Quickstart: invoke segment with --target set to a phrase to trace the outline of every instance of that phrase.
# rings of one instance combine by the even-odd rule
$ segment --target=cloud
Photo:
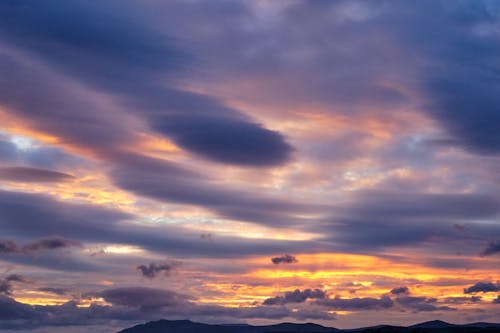
[[[277,227],[284,226],[288,227],[305,223],[311,220],[300,216],[302,213],[323,211],[326,207],[322,205],[305,203],[260,193],[247,188],[232,187],[214,184],[213,180],[196,172],[181,168],[174,163],[168,161],[136,154],[121,154],[113,158],[120,163],[110,171],[110,175],[115,185],[139,195],[163,201],[174,203],[202,206],[216,213],[222,217],[234,220],[258,223]]]
[[[498,296],[495,300],[494,299],[492,303],[495,304],[500,304],[500,296]]]
[[[490,242],[486,248],[481,252],[481,256],[485,256],[494,255],[492,254],[500,253],[500,240],[496,241],[494,241]]]
[[[6,42],[27,52],[41,64],[47,65],[57,73],[62,73],[85,84],[88,89],[112,94],[120,111],[103,110],[98,104],[79,99],[74,90],[62,95],[60,90],[67,91],[69,86],[59,88],[50,80],[33,79],[37,71],[24,71],[15,63],[0,69],[5,81],[9,81],[15,91],[0,96],[0,102],[9,106],[11,112],[33,118],[33,125],[57,136],[63,136],[76,144],[102,151],[98,144],[106,141],[106,148],[112,147],[111,143],[127,143],[134,132],[131,125],[124,120],[120,129],[111,120],[120,115],[123,120],[126,113],[141,119],[157,133],[171,138],[178,146],[206,158],[223,163],[247,166],[272,166],[284,164],[289,160],[292,149],[280,133],[265,128],[237,111],[225,106],[215,98],[187,91],[183,91],[167,85],[174,78],[191,62],[190,52],[173,38],[149,28],[142,21],[137,11],[121,6],[118,16],[112,5],[84,6],[80,1],[71,1],[62,6],[56,6],[31,2],[29,7],[12,3],[0,5],[1,35]],[[31,112],[30,104],[36,101],[37,109],[44,111],[42,115]],[[67,130],[54,125],[63,122]],[[60,17],[74,17],[68,21]],[[23,85],[23,93],[16,89]],[[72,112],[63,112],[70,107]]]
[[[134,245],[149,250],[173,255],[196,256],[202,255],[209,257],[239,257],[258,254],[263,255],[284,251],[292,246],[300,251],[311,246],[310,242],[300,241],[280,241],[274,240],[241,238],[232,236],[219,236],[216,242],[201,242],[198,231],[187,231],[166,225],[129,223],[135,216],[116,210],[105,208],[95,205],[79,204],[55,200],[48,196],[4,191],[0,191],[0,226],[2,230],[2,236],[11,238],[16,237],[41,239],[49,239],[55,234],[62,238],[83,242]],[[267,203],[269,209],[274,209],[275,203]],[[23,209],[19,209],[19,202],[23,202]],[[263,200],[262,207],[267,204]],[[224,200],[214,198],[210,200]]]
[[[469,303],[476,303],[481,302],[482,298],[481,296],[472,296],[468,297],[447,297],[444,299],[444,303],[458,304]]]
[[[352,298],[348,299],[339,297],[322,299],[315,302],[316,304],[327,307],[333,310],[354,310],[352,311],[361,310],[369,310],[384,309],[391,308],[394,304],[390,297],[383,295],[379,299],[370,297],[362,298]]]
[[[163,275],[168,275],[175,267],[179,266],[179,262],[153,262],[146,265],[140,265],[136,268],[141,272],[142,276],[152,279],[159,275],[159,274],[163,273]]]
[[[283,263],[284,264],[289,264],[298,262],[297,258],[295,256],[288,254],[284,254],[284,255],[277,257],[275,257],[271,258],[271,262],[276,265],[279,264]]]
[[[40,291],[45,292],[57,295],[65,295],[68,293],[68,289],[63,288],[47,287],[42,287],[37,289]]]
[[[500,291],[500,285],[492,283],[493,282],[477,282],[477,283],[469,287],[464,289],[464,293],[466,294],[482,292],[482,293],[495,292]]]
[[[216,320],[217,323],[230,322],[236,318],[245,319],[254,318],[279,319],[289,317],[299,320],[316,319],[335,319],[332,314],[317,308],[301,308],[293,311],[283,306],[270,307],[264,306],[240,307],[236,308],[213,305],[196,304],[193,297],[175,292],[170,290],[140,287],[120,287],[94,292],[84,293],[83,299],[102,298],[111,305],[100,305],[94,302],[88,307],[78,307],[79,300],[75,300],[59,305],[30,305],[18,302],[9,297],[0,295],[0,329],[27,329],[48,326],[66,326],[77,325],[82,326],[102,324],[100,325],[109,325],[110,321],[118,321],[123,325],[135,321],[154,320],[162,317],[175,318],[188,318],[203,322]]]
[[[434,298],[425,297],[407,296],[396,297],[395,301],[399,304],[414,311],[419,312],[447,311],[454,311],[457,309],[446,306],[442,306],[436,305],[438,299]]]
[[[113,6],[87,6],[81,1],[70,1],[62,5],[44,4],[33,1],[27,1],[23,3],[5,3],[1,5],[2,37],[11,43],[32,52],[33,56],[42,58],[52,66],[60,68],[81,79],[102,89],[124,89],[136,83],[132,79],[139,77],[160,76],[166,72],[176,71],[185,59],[185,54],[173,45],[174,41],[163,34],[157,33],[142,24],[132,10],[122,7],[123,11],[127,12],[127,18],[114,12]]]
[[[260,125],[244,120],[219,117],[206,117],[198,115],[192,117],[181,116],[167,117],[162,121],[154,120],[154,128],[171,136],[174,141],[180,146],[201,155],[224,163],[254,166],[270,166],[283,164],[289,160],[292,150],[291,146],[287,144],[281,134],[264,128]]]
[[[8,254],[13,253],[17,253],[22,252],[18,244],[15,242],[11,240],[0,240],[0,253]]]
[[[34,242],[28,243],[23,246],[23,251],[30,252],[34,252],[42,250],[51,250],[69,247],[77,246],[81,246],[81,243],[75,241],[57,237],[53,238],[42,239]]]
[[[31,306],[26,304],[20,303],[10,298],[0,294],[0,320],[3,322],[0,322],[0,328],[4,321],[20,320],[25,319],[29,320],[37,317],[37,313],[35,309]]]
[[[81,246],[81,243],[76,241],[62,238],[58,237],[47,238],[41,239],[27,243],[24,245],[18,244],[17,242],[10,240],[0,240],[0,253],[9,254],[27,254],[34,253],[47,250],[53,250],[70,247]]]
[[[459,221],[466,221],[472,219],[492,220],[500,216],[499,200],[495,194],[435,194],[406,191],[387,190],[381,189],[357,191],[347,203],[331,208],[334,212],[330,218],[331,222],[327,224],[312,226],[310,230],[314,232],[325,234],[333,246],[337,247],[339,251],[348,251],[363,252],[381,248],[410,246],[427,242],[439,242],[439,246],[448,246],[456,248],[458,240],[471,240],[466,242],[467,250],[474,252],[478,242],[472,240],[472,235],[478,240],[494,233],[500,232],[500,228],[494,224],[477,224],[474,229],[466,234],[459,230],[450,226]],[[436,266],[453,265],[462,265],[466,262],[454,261],[435,261]],[[447,245],[441,240],[448,240]],[[465,249],[462,241],[461,250]],[[391,230],[383,233],[382,230]]]
[[[16,274],[10,274],[5,277],[0,279],[0,294],[10,295],[12,292],[13,286],[13,282],[26,283],[29,281],[24,277],[20,275]]]
[[[4,167],[0,169],[0,179],[11,181],[26,182],[58,182],[67,181],[73,179],[74,177],[68,174],[50,170],[36,168],[26,167]]]
[[[409,288],[405,286],[406,287],[401,287],[393,288],[390,292],[391,294],[396,295],[405,294],[409,294]]]
[[[325,292],[319,289],[306,289],[302,291],[298,289],[293,291],[285,292],[284,296],[278,296],[266,299],[263,303],[263,305],[284,305],[290,303],[302,303],[309,299],[322,299],[326,298]]]
[[[117,288],[105,290],[98,293],[95,295],[102,297],[108,302],[117,305],[131,307],[137,307],[146,310],[152,310],[162,308],[168,308],[186,306],[193,298],[189,296],[181,294],[168,290],[157,289],[144,287],[125,287],[123,288]]]

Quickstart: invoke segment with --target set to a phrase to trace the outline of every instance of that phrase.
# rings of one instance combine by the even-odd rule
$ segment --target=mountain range
[[[354,329],[339,329],[331,327],[327,327],[312,323],[299,324],[289,323],[282,323],[274,325],[260,326],[255,326],[243,324],[225,325],[207,324],[194,322],[187,320],[158,320],[138,325],[123,330],[117,333],[484,333],[500,333],[500,324],[490,323],[475,323],[460,325],[452,324],[437,320],[421,323],[407,327],[384,325]]]

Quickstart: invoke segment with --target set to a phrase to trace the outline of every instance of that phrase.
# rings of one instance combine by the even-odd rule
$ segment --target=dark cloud
[[[457,309],[442,305],[437,305],[437,299],[428,297],[406,296],[396,297],[395,301],[406,308],[410,309],[417,312],[422,312],[445,311],[454,311]]]
[[[27,243],[24,246],[18,243],[11,240],[0,240],[0,253],[9,254],[26,254],[35,253],[46,250],[52,250],[77,246],[81,246],[81,243],[71,240],[58,237],[47,238],[41,239]]]
[[[81,246],[81,243],[75,241],[57,237],[53,238],[50,238],[38,240],[34,242],[28,243],[23,246],[23,251],[28,252],[35,252],[43,250],[51,250],[70,247],[77,246]]]
[[[493,304],[500,304],[500,296],[498,296],[494,301],[493,299]]]
[[[354,211],[363,216],[381,217],[393,219],[396,218],[410,218],[424,220],[430,219],[431,220],[447,218],[454,219],[483,218],[490,218],[500,215],[499,199],[492,195],[472,194],[440,194],[397,192],[378,190],[369,191],[361,192],[356,196],[353,204],[347,208],[347,213]]]
[[[108,302],[114,305],[118,305],[130,307],[137,307],[143,309],[150,309],[152,310],[160,308],[179,307],[179,306],[188,304],[193,298],[168,290],[164,290],[142,287],[130,287],[126,288],[118,288],[105,290],[95,295],[103,298]]]
[[[29,281],[24,277],[23,276],[16,274],[11,274],[9,275],[8,275],[4,278],[0,278],[0,294],[10,295],[12,292],[13,286],[13,282],[20,283],[26,283]]]
[[[363,298],[352,298],[348,299],[339,297],[322,299],[314,302],[319,305],[325,306],[334,310],[354,310],[352,311],[369,310],[384,309],[391,308],[394,304],[390,297],[384,295],[378,299],[369,297]]]
[[[3,3],[1,7],[2,29],[2,37],[14,45],[31,51],[34,55],[42,58],[53,66],[61,68],[72,75],[100,88],[123,89],[135,85],[137,77],[152,76],[161,76],[170,71],[177,69],[185,56],[177,47],[173,46],[173,40],[164,35],[147,29],[145,25],[140,23],[133,10],[129,10],[122,6],[123,13],[117,14],[112,6],[87,6],[83,1],[69,1],[63,4],[45,4],[30,0],[17,3],[11,2]]]
[[[45,292],[57,295],[64,295],[68,294],[69,290],[64,288],[46,287],[42,287],[37,289],[40,291]]]
[[[325,292],[319,289],[306,289],[302,291],[298,289],[293,291],[285,292],[284,296],[278,296],[266,299],[263,303],[263,305],[282,305],[290,303],[302,303],[309,299],[325,299],[326,297]]]
[[[178,145],[205,157],[226,163],[253,166],[266,166],[279,165],[289,160],[292,149],[285,141],[280,133],[266,129],[258,124],[242,120],[218,117],[197,116],[189,118],[184,116],[167,117],[163,122],[155,121],[154,126],[157,130],[169,134]]]
[[[500,285],[490,282],[477,282],[477,283],[469,287],[464,289],[464,293],[466,294],[482,292],[482,293],[495,292],[500,291]]]
[[[36,310],[31,306],[26,304],[20,303],[10,298],[0,294],[0,320],[5,321],[17,320],[24,319],[32,319],[38,317]],[[2,326],[3,322],[0,322],[0,327]]]
[[[500,48],[495,41],[497,36],[487,27],[498,19],[498,8],[486,1],[442,2],[422,1],[414,5],[411,12],[401,10],[404,5],[397,6],[389,11],[386,28],[392,28],[393,36],[400,47],[412,51],[423,66],[419,66],[417,86],[427,97],[426,113],[438,121],[450,136],[449,141],[471,152],[485,154],[497,154],[500,150],[500,140],[496,134],[500,129],[497,121],[498,113],[496,106],[500,101],[498,74],[500,63],[497,56]],[[426,28],[420,25],[424,19],[427,23]]]
[[[409,288],[405,286],[406,287],[401,287],[393,288],[390,292],[391,294],[396,295],[405,294],[409,294]]]
[[[0,179],[11,181],[30,182],[60,182],[70,180],[74,177],[68,174],[50,170],[36,168],[26,167],[5,167],[0,169]]]
[[[472,296],[468,297],[447,297],[444,299],[444,303],[456,304],[471,303],[477,303],[481,302],[482,298],[481,296]]]
[[[141,273],[143,276],[151,279],[154,278],[160,274],[167,275],[169,275],[172,270],[180,264],[179,262],[153,262],[146,265],[139,265],[137,268]]]
[[[15,242],[11,240],[0,240],[0,253],[6,254],[17,253],[21,252],[20,245]]]
[[[481,252],[481,256],[485,256],[494,255],[492,254],[500,253],[500,240],[496,241],[494,241],[490,242],[486,248]]]
[[[284,255],[277,257],[275,257],[271,258],[271,262],[276,265],[279,264],[283,263],[284,264],[289,264],[298,262],[297,258],[295,256],[288,254],[284,254]]]
[[[215,99],[200,94],[164,87],[165,79],[170,78],[189,62],[189,57],[181,45],[166,35],[147,28],[135,11],[120,6],[120,16],[112,5],[86,6],[79,1],[71,1],[62,6],[57,6],[28,1],[30,5],[8,3],[1,6],[1,36],[10,44],[27,51],[46,64],[85,83],[88,87],[113,94],[126,112],[144,118],[157,133],[169,136],[181,147],[207,158],[224,163],[254,166],[270,166],[282,164],[288,161],[292,150],[280,133],[267,129],[245,117],[237,111],[225,107]],[[116,124],[108,123],[110,112],[100,112],[98,105],[84,101],[76,103],[77,99],[73,92],[61,95],[60,90],[51,83],[36,88],[38,80],[33,80],[33,71],[24,74],[17,63],[0,69],[4,77],[14,86],[24,86],[23,92],[30,94],[29,100],[16,91],[0,96],[0,103],[6,104],[14,112],[26,115],[31,112],[28,103],[36,103],[38,111],[44,109],[43,117],[31,115],[41,120],[33,124],[52,133],[70,138],[77,144],[90,146],[94,149],[101,149],[97,143],[98,139],[127,142],[132,131],[130,127],[116,128]],[[50,117],[58,123],[64,122],[68,130],[60,129],[50,124]],[[16,68],[17,77],[9,78],[9,68]],[[105,130],[106,126],[115,127],[116,131]],[[87,141],[83,140],[85,135],[95,137]],[[77,108],[78,112],[71,111],[67,108]],[[69,20],[62,17],[74,17]]]

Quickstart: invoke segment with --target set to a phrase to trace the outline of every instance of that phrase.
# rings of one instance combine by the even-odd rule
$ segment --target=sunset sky
[[[76,0],[1,0],[0,5],[0,330],[7,332],[114,332],[137,323],[159,319],[186,319],[209,323],[242,323],[313,322],[344,329],[385,323],[403,325],[436,319],[457,323],[482,321],[499,322],[500,309],[500,2],[483,0],[347,1],[250,0],[246,1]]]

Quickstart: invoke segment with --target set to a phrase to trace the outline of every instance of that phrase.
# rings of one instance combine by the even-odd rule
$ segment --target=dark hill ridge
[[[330,327],[325,327],[317,324],[309,323],[302,324],[286,323],[264,326],[255,326],[243,324],[227,325],[217,325],[198,323],[187,320],[160,320],[139,325],[123,330],[117,333],[343,333],[341,332],[350,333],[500,333],[500,324],[488,323],[476,323],[461,325],[456,325],[437,320],[422,323],[406,327],[382,325],[364,328],[342,330]]]
[[[175,321],[163,320],[151,322],[144,324],[135,326],[121,331],[118,333],[266,333],[279,332],[302,333],[336,333],[341,331],[337,329],[322,326],[317,324],[309,323],[304,324],[284,323],[266,326],[255,326],[243,324],[227,325],[214,325],[192,322],[188,320],[179,320]]]
[[[444,328],[458,326],[439,320],[432,320],[434,321],[430,321],[417,324],[408,327],[411,328]]]

